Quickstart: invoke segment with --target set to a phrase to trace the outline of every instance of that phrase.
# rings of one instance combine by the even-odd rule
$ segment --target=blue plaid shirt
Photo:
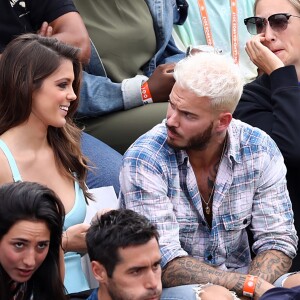
[[[251,261],[249,245],[246,227],[250,226],[254,239],[253,250],[255,254],[268,250],[278,250],[293,258],[296,254],[296,249],[298,240],[293,222],[293,214],[291,204],[286,186],[286,169],[281,153],[273,140],[264,132],[245,123],[233,119],[228,129],[228,135],[227,148],[220,164],[216,180],[213,198],[213,217],[211,229],[204,217],[200,195],[195,176],[187,154],[184,150],[175,150],[168,146],[165,121],[142,136],[131,146],[124,156],[120,177],[121,190],[120,194],[121,206],[134,210],[148,217],[158,228],[160,235],[160,244],[162,255],[162,267],[175,258],[189,255],[211,265],[226,270],[235,270],[246,273]]]

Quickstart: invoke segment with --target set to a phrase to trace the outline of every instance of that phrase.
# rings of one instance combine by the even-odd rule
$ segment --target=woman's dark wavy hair
[[[2,54],[0,62],[0,135],[10,129],[27,121],[30,115],[32,108],[32,98],[33,92],[39,89],[42,85],[45,79],[57,70],[63,60],[70,60],[73,65],[74,74],[73,89],[78,99],[71,102],[66,119],[66,124],[62,128],[48,127],[48,141],[53,150],[58,166],[63,166],[62,169],[66,176],[78,181],[86,197],[90,197],[85,184],[87,169],[87,161],[81,152],[80,145],[81,130],[73,123],[72,118],[78,106],[81,80],[82,74],[82,67],[78,57],[79,49],[65,44],[54,38],[45,37],[35,34],[23,34],[11,41],[6,47]]]
[[[0,239],[19,221],[25,220],[30,221],[44,221],[47,225],[50,232],[50,242],[48,254],[39,268],[33,275],[28,283],[28,293],[33,292],[33,299],[54,300],[59,300],[66,299],[65,294],[65,290],[59,268],[59,252],[61,245],[62,231],[65,212],[64,207],[57,195],[53,191],[46,187],[37,183],[27,182],[15,182],[0,186]],[[0,264],[0,299],[11,299],[8,283],[8,275]],[[29,299],[30,295],[26,295],[25,299]]]

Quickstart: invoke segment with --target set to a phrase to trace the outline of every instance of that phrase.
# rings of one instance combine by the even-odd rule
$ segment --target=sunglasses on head
[[[300,16],[296,16],[286,13],[278,13],[270,16],[266,19],[267,18],[255,17],[251,17],[244,19],[244,23],[246,26],[249,33],[253,35],[259,34],[263,32],[268,22],[272,30],[273,30],[277,32],[283,31],[287,28],[288,24],[288,21],[290,17],[295,17],[300,18]]]

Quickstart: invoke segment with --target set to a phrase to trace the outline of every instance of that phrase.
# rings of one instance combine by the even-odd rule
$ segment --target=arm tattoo
[[[241,295],[246,275],[219,270],[195,259],[195,258],[187,256],[188,257],[183,257],[177,258],[172,261],[164,268],[162,276],[163,287],[170,287],[189,284],[200,284],[211,283],[219,285],[231,290],[235,291],[239,295]]]
[[[290,258],[282,252],[275,250],[269,250],[261,253],[255,257],[250,266],[249,274],[250,274],[259,276],[269,282],[272,283],[283,274],[287,273],[290,268],[292,263],[292,259]]]

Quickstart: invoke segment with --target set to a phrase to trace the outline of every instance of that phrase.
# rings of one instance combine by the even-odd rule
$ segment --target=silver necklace
[[[209,206],[209,205],[212,199],[214,193],[216,180],[219,169],[220,164],[222,159],[224,155],[227,142],[227,134],[226,134],[224,143],[218,166],[217,174],[216,175],[212,189],[209,197],[208,201],[205,201],[199,190],[200,196],[200,197],[206,206],[205,209],[205,213],[210,216],[211,210]]]

